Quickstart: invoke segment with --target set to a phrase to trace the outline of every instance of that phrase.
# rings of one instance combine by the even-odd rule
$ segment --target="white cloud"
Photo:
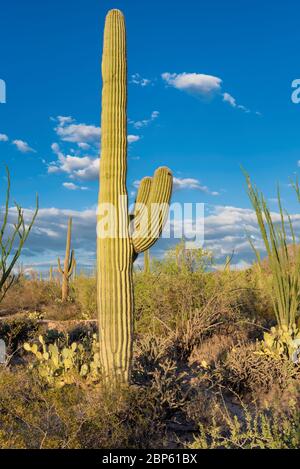
[[[223,101],[228,103],[228,104],[234,108],[237,108],[247,113],[250,113],[250,110],[245,107],[245,106],[237,104],[236,100],[233,96],[226,92],[224,93],[223,94]],[[259,115],[259,113],[255,113],[258,115]]]
[[[51,147],[53,151],[57,156],[57,161],[51,162],[48,167],[48,173],[52,174],[55,173],[66,173],[72,178],[76,178],[80,180],[96,180],[99,176],[99,158],[93,158],[89,156],[82,156],[84,157],[69,155],[64,155],[57,143],[53,143]]]
[[[30,147],[28,143],[22,140],[17,139],[13,141],[12,144],[15,145],[18,150],[23,153],[36,152],[33,148]]]
[[[226,91],[223,95],[223,100],[224,102],[228,102],[232,107],[236,107],[237,106],[236,101],[236,99],[228,93]]]
[[[25,265],[35,261],[40,262],[43,255],[46,262],[63,252],[65,248],[65,236],[68,217],[73,216],[73,246],[75,250],[76,257],[80,263],[94,264],[96,243],[96,208],[81,211],[61,209],[54,208],[45,209],[41,208],[34,226],[25,246],[22,260]],[[253,210],[231,206],[209,205],[204,224],[205,234],[204,247],[212,251],[218,263],[223,264],[226,257],[234,252],[233,263],[238,267],[246,267],[253,261],[254,257],[251,247],[247,238],[247,233],[251,235],[253,241],[264,257],[266,254],[257,223],[256,216]],[[181,220],[177,219],[171,221],[179,238],[175,239],[162,239],[152,250],[154,256],[161,256],[167,248],[179,242],[181,236],[183,222],[185,227],[184,233],[189,236],[193,231],[193,225],[190,219]],[[291,218],[296,232],[300,232],[300,214],[292,214]],[[13,223],[16,218],[16,211],[13,207],[9,212],[9,224]],[[271,212],[272,218],[276,223],[280,223],[280,215],[276,212]],[[27,221],[32,217],[33,211],[25,208],[24,213]],[[0,218],[4,209],[0,207]]]
[[[87,190],[87,187],[81,186],[79,186],[71,182],[65,182],[61,185],[64,185],[62,186],[69,190],[75,191],[76,190]]]
[[[78,145],[79,148],[83,150],[89,150],[91,147],[91,145],[83,142],[79,142]]]
[[[243,105],[237,103],[236,98],[227,92],[222,91],[222,85],[223,81],[221,78],[210,75],[195,73],[188,73],[184,72],[179,74],[166,72],[161,75],[162,78],[168,85],[180,90],[196,95],[211,97],[218,95],[222,95],[223,102],[227,103],[232,107],[248,113],[252,112],[248,108]],[[260,112],[256,111],[255,114],[261,116]]]
[[[145,87],[151,84],[151,80],[146,78],[141,77],[140,74],[136,73],[131,76],[130,84],[131,83],[138,85],[142,87]]]
[[[45,266],[64,253],[68,219],[71,216],[73,220],[72,248],[74,248],[77,261],[80,265],[86,264],[93,265],[95,260],[96,234],[96,209],[93,208],[81,211],[64,209],[53,208],[40,208],[38,214],[36,221],[22,252],[22,257],[21,262],[24,262],[25,267],[34,263],[39,263],[44,262]],[[9,211],[9,227],[16,221],[16,209],[12,207]],[[24,209],[25,220],[29,221],[33,214],[33,210],[29,209]],[[0,218],[3,211],[0,207]]]
[[[92,125],[88,125],[83,123],[77,124],[73,118],[69,116],[57,116],[57,125],[55,128],[56,133],[61,140],[65,142],[77,143],[82,149],[82,144],[93,144],[99,146],[100,142],[100,135],[101,131],[100,127]]]
[[[157,111],[153,111],[150,117],[150,118],[138,121],[135,122],[130,120],[129,123],[130,123],[137,129],[148,126],[150,124],[159,117],[159,112]]]
[[[134,135],[128,135],[128,143],[130,144],[136,142],[140,140],[140,136]]]
[[[199,180],[195,178],[182,178],[174,177],[173,180],[173,186],[174,190],[198,190],[205,193],[216,196],[217,195],[219,195],[219,193],[214,191],[212,193],[207,186],[201,184]]]
[[[210,95],[219,92],[221,89],[222,80],[220,78],[210,75],[194,73],[188,73],[184,72],[179,74],[166,72],[162,74],[162,78],[168,85],[172,86],[177,89],[185,91],[202,95]]]
[[[100,128],[93,125],[77,124],[71,116],[59,116],[55,119],[51,119],[56,122],[55,132],[60,139],[60,143],[53,143],[50,147],[57,157],[57,161],[53,161],[48,164],[48,174],[65,173],[72,179],[87,181],[97,180],[99,176],[99,166],[100,160],[99,156],[100,134]],[[130,144],[139,141],[141,136],[135,135],[128,135],[128,143]],[[61,145],[69,146],[68,151],[61,150]],[[69,185],[68,189],[75,190],[73,186]],[[74,143],[76,146],[74,150]]]
[[[215,196],[219,195],[219,193],[214,191],[210,191],[210,189],[206,186],[202,184],[201,184],[199,180],[195,178],[183,178],[173,177],[173,189],[174,191],[181,190],[196,190]],[[136,180],[133,182],[133,186],[137,189],[139,186],[141,181],[140,180]]]
[[[0,134],[0,142],[7,142],[9,139],[7,135],[5,134]]]

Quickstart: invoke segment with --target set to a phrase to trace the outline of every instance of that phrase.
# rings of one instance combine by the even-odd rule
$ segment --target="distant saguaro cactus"
[[[68,299],[69,291],[69,280],[72,274],[75,265],[75,261],[74,250],[71,251],[71,239],[72,223],[72,219],[70,216],[68,223],[67,239],[66,244],[66,248],[64,264],[63,270],[61,266],[60,258],[58,258],[58,270],[62,276],[62,301],[66,301]]]
[[[100,178],[99,202],[97,220],[97,298],[99,318],[100,354],[103,376],[113,384],[121,382],[126,383],[130,380],[133,339],[133,320],[134,308],[132,271],[133,263],[138,254],[147,250],[153,245],[160,235],[167,216],[172,190],[172,172],[167,168],[159,168],[152,179],[148,177],[141,181],[133,214],[129,216],[126,183],[127,161],[127,71],[125,23],[123,15],[119,10],[111,10],[106,17],[102,66],[103,85],[102,96],[102,108]],[[105,229],[108,211],[116,216],[109,219],[112,231],[108,234]]]
[[[49,281],[52,282],[53,280],[53,267],[51,264],[49,271]]]
[[[145,250],[144,253],[144,273],[150,273],[150,252],[149,250]]]

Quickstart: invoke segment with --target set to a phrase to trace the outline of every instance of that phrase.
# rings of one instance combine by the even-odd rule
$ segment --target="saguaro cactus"
[[[66,301],[68,299],[69,291],[69,280],[72,274],[75,265],[75,261],[74,250],[70,251],[71,245],[72,218],[70,216],[68,223],[67,239],[66,244],[66,248],[64,264],[63,270],[61,266],[60,258],[58,258],[58,270],[62,276],[62,301]]]
[[[132,265],[138,254],[150,248],[160,235],[167,215],[172,191],[172,172],[167,168],[159,168],[152,179],[148,177],[143,179],[140,185],[133,214],[129,216],[126,183],[127,161],[127,72],[125,23],[123,15],[119,10],[111,10],[107,15],[105,24],[102,69],[103,76],[101,142],[102,149],[100,163],[100,183],[97,232],[97,297],[99,317],[100,351],[103,376],[112,383],[129,382],[132,355],[134,302],[133,297]],[[108,234],[107,225],[114,226]]]
[[[144,273],[150,273],[150,252],[148,249],[144,251]]]

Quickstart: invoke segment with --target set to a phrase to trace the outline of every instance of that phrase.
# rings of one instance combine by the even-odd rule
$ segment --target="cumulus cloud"
[[[57,125],[55,129],[57,135],[62,141],[67,142],[75,143],[82,147],[82,144],[87,145],[91,144],[99,146],[100,142],[100,135],[101,131],[100,127],[93,125],[89,125],[82,123],[77,123],[72,117],[68,116],[58,116],[56,120],[57,120]]]
[[[67,230],[67,225],[69,217],[73,217],[73,225],[72,246],[75,250],[77,260],[79,265],[93,266],[95,262],[96,232],[96,209],[92,208],[87,210],[80,211],[74,210],[60,209],[54,208],[40,208],[38,214],[36,221],[22,252],[22,260],[24,266],[41,265],[49,266],[50,263],[56,262],[57,255],[63,255],[65,248],[65,238]],[[16,209],[12,207],[9,211],[8,229],[16,220]],[[24,209],[25,220],[29,221],[33,214],[33,210],[29,209]],[[0,208],[0,217],[3,212],[3,208]]]
[[[215,191],[211,191],[208,187],[202,184],[201,183],[198,179],[194,178],[185,178],[173,177],[173,191],[184,190],[197,190],[204,193],[215,196],[219,195],[219,193]],[[139,186],[141,181],[140,180],[136,180],[133,182],[133,186],[137,189]]]
[[[76,257],[80,264],[94,265],[95,259],[96,237],[96,207],[81,211],[52,208],[41,208],[34,226],[25,246],[22,260],[25,266],[34,262],[47,262],[65,250],[65,236],[67,228],[68,217],[73,216],[73,246],[76,252]],[[266,254],[257,223],[256,216],[253,210],[231,206],[209,205],[206,210],[204,224],[205,248],[212,251],[218,264],[222,264],[227,255],[235,254],[232,263],[240,268],[248,265],[255,259],[248,240],[248,235],[250,235],[254,243],[264,257]],[[152,248],[153,256],[160,257],[164,255],[166,249],[172,247],[180,241],[182,232],[190,238],[193,233],[193,226],[194,220],[190,220],[183,208],[183,219],[173,218],[170,222],[177,237],[170,239],[163,238]],[[300,214],[292,214],[291,218],[296,232],[300,232]],[[9,225],[16,221],[16,211],[13,207],[9,212]],[[276,224],[281,222],[279,213],[272,211],[271,215]],[[25,220],[30,220],[34,210],[24,209]],[[4,209],[0,208],[0,218]]]
[[[239,104],[237,104],[236,100],[233,96],[226,92],[224,93],[223,94],[223,101],[228,103],[228,104],[234,108],[240,109],[241,110],[247,113],[251,113],[249,112],[251,111],[244,106]],[[258,114],[260,113],[255,113]]]
[[[162,74],[162,79],[170,86],[172,86],[177,89],[192,93],[203,95],[210,95],[219,92],[221,89],[222,80],[220,78],[210,75],[194,73],[188,73],[184,72],[179,74],[166,72]]]
[[[7,135],[5,134],[1,134],[0,132],[0,142],[7,142],[9,139]]]
[[[198,179],[194,178],[182,178],[174,177],[173,180],[173,186],[174,190],[198,190],[205,193],[216,196],[220,194],[219,193],[215,191],[211,191],[208,187],[202,184],[201,183]]]
[[[141,120],[136,122],[131,120],[128,122],[134,126],[134,128],[139,129],[145,127],[146,127],[154,121],[159,117],[159,112],[157,111],[153,111],[148,119]]]
[[[61,185],[64,185],[62,186],[69,190],[75,191],[76,190],[87,190],[88,188],[83,186],[79,186],[71,182],[65,182]]]
[[[36,151],[32,148],[30,147],[28,143],[22,140],[18,139],[14,140],[13,140],[12,144],[15,145],[19,152],[20,151],[22,153],[28,153],[33,152],[35,153]]]
[[[136,73],[131,76],[130,84],[131,83],[132,83],[139,86],[144,87],[145,87],[151,84],[151,80],[146,78],[141,77],[140,74]]]
[[[48,166],[48,173],[52,174],[55,173],[64,173],[68,174],[72,178],[76,178],[80,180],[84,180],[89,181],[98,179],[99,173],[99,166],[100,158],[93,158],[89,156],[83,156],[65,155],[61,150],[59,144],[53,143],[51,147],[53,152],[57,155],[57,161],[51,162]]]
[[[252,112],[248,108],[243,105],[237,103],[237,99],[227,92],[223,91],[222,84],[223,86],[223,80],[218,77],[210,75],[195,73],[174,73],[165,72],[161,76],[164,81],[167,85],[194,95],[197,96],[207,97],[222,96],[223,102],[227,103],[232,107],[248,113]],[[255,114],[261,117],[261,113],[256,111]]]
[[[23,256],[24,265],[42,257],[50,259],[65,249],[64,242],[68,217],[72,216],[74,233],[73,240],[73,245],[76,250],[76,256],[80,263],[87,263],[87,258],[92,266],[95,260],[96,230],[96,208],[81,211],[52,208],[46,209],[41,208],[31,234],[27,242]],[[254,258],[247,236],[250,235],[253,241],[264,257],[266,255],[257,224],[256,217],[253,210],[231,206],[209,205],[205,215],[204,229],[205,237],[204,247],[212,251],[218,263],[222,263],[225,257],[234,252],[233,265],[245,266],[252,262]],[[183,219],[175,219],[171,221],[178,238],[174,239],[162,239],[153,249],[153,256],[162,256],[166,248],[173,246],[179,242],[183,226],[185,235],[189,236],[193,233],[191,221],[185,215]],[[291,218],[296,231],[300,231],[300,214],[293,214]],[[9,223],[14,223],[16,215],[15,209],[11,209]],[[32,209],[24,209],[25,218],[29,220],[33,213]],[[280,223],[280,215],[276,212],[271,212],[275,223]]]
[[[51,148],[57,159],[48,163],[48,174],[63,173],[68,175],[70,179],[75,179],[83,181],[90,181],[97,180],[99,176],[99,172],[100,160],[99,156],[100,148],[100,128],[93,125],[79,124],[70,116],[59,116],[53,120],[56,124],[54,129],[60,141],[52,144]],[[128,143],[131,144],[140,140],[140,136],[136,135],[128,135]],[[77,186],[73,183],[65,183],[69,185],[63,187],[73,190],[77,190]]]
[[[128,143],[130,144],[136,142],[140,140],[140,136],[134,135],[128,135]]]

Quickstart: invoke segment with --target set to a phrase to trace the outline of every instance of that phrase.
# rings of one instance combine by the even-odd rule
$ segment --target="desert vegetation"
[[[214,261],[206,251],[186,252],[182,242],[161,261],[152,259],[150,271],[134,270],[133,277],[135,296],[135,330],[131,384],[113,388],[106,385],[102,378],[97,329],[96,278],[80,275],[71,280],[68,301],[62,302],[60,285],[54,280],[33,280],[20,276],[16,285],[9,290],[0,307],[7,314],[1,317],[0,334],[8,346],[6,361],[1,367],[0,416],[0,444],[2,448],[186,448],[294,448],[299,446],[299,398],[300,370],[297,357],[299,331],[296,323],[290,328],[278,326],[270,290],[266,285],[273,275],[258,269],[257,263],[245,271],[213,270]]]
[[[158,168],[153,178],[144,178],[140,185],[133,214],[129,214],[124,199],[126,193],[126,41],[123,15],[114,9],[106,19],[103,60],[102,145],[96,271],[91,277],[75,271],[75,254],[71,247],[72,219],[68,221],[64,268],[58,260],[59,277],[50,269],[48,278],[28,277],[22,270],[16,271],[17,263],[36,216],[26,226],[22,209],[16,205],[18,224],[8,226],[9,180],[0,239],[1,247],[0,288],[0,337],[6,345],[6,356],[0,367],[0,448],[83,448],[184,448],[201,449],[298,448],[300,444],[300,334],[299,313],[300,291],[300,252],[291,219],[284,210],[278,193],[279,223],[273,219],[264,197],[246,174],[246,184],[267,254],[265,261],[249,238],[257,258],[251,267],[239,272],[231,268],[231,256],[221,265],[217,264],[212,253],[204,249],[186,249],[184,240],[168,251],[163,259],[157,260],[148,252],[160,235],[165,221],[172,190],[172,174],[168,168]],[[107,221],[100,205],[109,203],[119,210],[126,221],[118,219],[116,230],[123,226],[123,236],[102,236]],[[140,253],[145,253],[145,269],[133,268],[134,261]],[[147,208],[153,204],[156,210],[150,221]],[[296,196],[300,192],[295,182]]]

